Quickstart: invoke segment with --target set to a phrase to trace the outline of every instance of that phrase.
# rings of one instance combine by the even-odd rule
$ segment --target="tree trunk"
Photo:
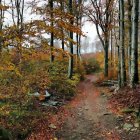
[[[118,45],[117,47],[118,51],[117,49],[118,53],[118,87],[121,88],[121,71],[119,70],[121,70],[120,57],[120,49]]]
[[[132,40],[131,45],[131,75],[130,84],[133,88],[134,84],[138,83],[139,78],[138,77],[138,25],[139,9],[139,0],[135,0],[135,1],[133,0],[132,16],[132,35],[131,42]]]
[[[120,1],[120,59],[121,63],[120,61],[121,69],[121,86],[122,88],[125,84],[126,80],[126,74],[125,63],[125,59],[124,44],[124,39],[125,35],[124,28],[125,30],[124,25],[124,0],[120,0],[119,3]]]
[[[79,35],[79,46],[78,53],[80,61],[82,61],[81,52],[81,35]]]
[[[110,50],[111,54],[111,66],[113,66],[113,39],[112,35],[113,37],[112,31],[111,29],[110,36],[110,44],[111,48],[110,46],[111,52]]]
[[[109,42],[106,38],[104,49],[104,76],[107,77],[108,77],[108,48]]]
[[[2,23],[3,15],[3,11],[4,10],[0,9],[0,32],[2,32],[2,28],[3,24]],[[2,36],[0,34],[0,55],[1,57],[2,47]],[[2,0],[0,0],[0,5],[2,5]]]
[[[79,51],[79,36],[80,35],[76,34],[76,40],[77,44],[76,49],[76,62],[78,65],[78,61]]]
[[[52,30],[51,35],[50,48],[51,46],[50,53],[50,62],[53,62],[54,60],[53,50],[54,44],[54,34]],[[51,19],[51,26],[53,29],[54,24],[53,23],[53,0],[50,0],[50,5]]]
[[[128,70],[130,76],[131,74],[131,38],[132,26],[131,19],[132,5],[131,0],[128,0],[128,14],[129,26],[129,30],[128,28],[129,32],[129,40],[128,53]]]
[[[72,77],[73,71],[73,41],[72,43],[73,37],[73,33],[74,32],[70,31],[70,39],[71,39],[69,44],[70,48],[70,52],[69,61],[68,76],[71,80]],[[72,0],[69,0],[69,9],[71,16],[73,14],[72,5]],[[73,25],[73,18],[70,19],[70,24]]]
[[[62,39],[61,43],[62,47],[63,52],[64,50],[64,32],[63,27],[61,27]],[[64,10],[64,5],[63,1],[60,2],[61,6],[61,12],[65,11]],[[63,20],[61,16],[61,22]]]

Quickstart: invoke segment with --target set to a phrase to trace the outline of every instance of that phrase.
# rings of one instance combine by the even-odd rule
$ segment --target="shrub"
[[[43,119],[48,116],[47,107],[45,109],[41,107],[40,106],[39,101],[29,95],[28,93],[33,93],[37,91],[41,93],[41,92],[46,90],[47,88],[51,94],[60,99],[69,99],[75,95],[76,91],[76,86],[78,83],[80,78],[80,74],[77,74],[77,67],[74,71],[75,73],[72,79],[69,79],[67,76],[68,67],[68,63],[67,59],[62,61],[54,61],[51,65],[48,60],[31,59],[22,60],[22,62],[18,64],[14,64],[8,56],[8,64],[6,63],[6,59],[2,59],[4,60],[1,66],[0,67],[0,124],[4,129],[8,129],[8,130],[16,140],[18,136],[19,139],[24,139],[27,135],[35,126],[39,120]]]
[[[83,62],[85,69],[86,73],[89,74],[95,72],[96,72],[101,69],[100,68],[98,61],[94,58],[89,58],[91,59],[88,59]]]
[[[74,95],[76,91],[76,85],[78,84],[80,77],[80,75],[79,74],[75,74],[73,77],[73,79],[69,79],[67,75],[67,73],[68,69],[67,64],[66,62],[61,62],[57,61],[49,65],[49,75],[51,82],[50,89],[54,94],[60,98],[69,98],[73,96],[74,96]]]

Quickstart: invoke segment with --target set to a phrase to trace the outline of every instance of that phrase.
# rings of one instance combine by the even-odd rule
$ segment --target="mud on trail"
[[[93,83],[97,80],[97,77],[93,75],[88,75],[87,77],[86,75],[86,80],[80,83],[78,87],[78,88],[81,92],[81,93],[77,95],[73,101],[67,106],[68,111],[69,109],[69,114],[65,120],[62,126],[59,130],[56,131],[55,135],[58,140],[140,140],[140,139],[139,135],[135,136],[135,134],[127,133],[123,130],[122,129],[118,129],[121,124],[121,120],[116,116],[109,111],[107,101],[107,96],[105,96],[101,95],[100,88],[96,87]]]

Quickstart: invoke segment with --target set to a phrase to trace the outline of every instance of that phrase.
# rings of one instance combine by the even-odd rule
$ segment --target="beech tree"
[[[2,33],[4,18],[4,6],[2,0],[0,0],[0,7],[1,5],[0,10],[0,54],[1,56],[2,48],[2,44],[3,40]]]
[[[54,36],[53,29],[54,23],[53,19],[54,21],[53,17],[54,19],[53,12],[53,0],[49,0],[50,10],[50,16],[51,24],[52,32],[51,30],[50,44],[50,49],[51,47],[50,52],[50,62],[53,62],[54,60],[53,50],[54,44]]]
[[[13,23],[11,27],[11,30],[14,30],[11,32],[14,32],[13,36],[16,37],[11,40],[13,40],[13,44],[11,45],[14,45],[16,47],[19,61],[20,62],[22,58],[22,43],[23,37],[24,33],[23,35],[24,25],[24,14],[25,10],[24,12],[25,8],[24,10],[25,6],[25,1],[23,0],[11,0],[11,5],[12,15],[12,19]]]
[[[126,75],[125,60],[125,50],[124,46],[125,48],[124,42],[125,44],[125,39],[124,41],[125,37],[125,33],[124,29],[125,31],[124,22],[125,18],[124,13],[124,0],[120,0],[119,3],[119,13],[120,17],[119,21],[120,23],[119,22],[120,28],[120,38],[119,36],[120,40],[120,44],[119,48],[120,46],[119,50],[120,56],[119,62],[120,60],[120,76],[121,80],[120,78],[121,82],[121,86],[125,86],[124,85],[126,81]]]
[[[76,18],[76,26],[80,28],[81,29],[82,28],[82,24],[83,10],[83,6],[84,0],[77,0],[79,1],[75,1],[75,9],[74,7]],[[76,35],[76,40],[77,44],[76,48],[77,62],[78,60],[78,56],[81,61],[80,51],[81,43],[80,45],[81,41],[81,34],[80,36],[77,32]]]
[[[131,74],[130,83],[131,87],[134,87],[135,84],[138,83],[139,78],[138,73],[138,32],[139,28],[138,27],[139,23],[138,25],[139,15],[139,0],[133,0],[132,3],[132,7],[133,5],[132,10],[132,29],[131,44]]]
[[[128,17],[128,28],[129,38],[128,36],[129,41],[128,52],[128,71],[130,76],[131,74],[131,42],[132,28],[132,24],[131,20],[132,16],[132,4],[131,0],[129,0],[127,1],[127,5],[128,9],[127,7]]]
[[[69,62],[68,75],[69,78],[72,78],[73,70],[73,33],[71,30],[69,34],[70,39],[69,46],[70,51]],[[70,21],[69,21],[71,26],[73,26],[74,21],[73,12],[73,0],[69,0],[69,12],[71,15]]]
[[[63,47],[65,46],[64,39],[64,31],[63,27],[61,27],[62,37],[62,42],[61,40],[62,48],[63,52],[65,48]],[[60,1],[61,7],[61,11],[63,14],[64,10],[64,2],[62,1]],[[61,21],[63,21],[63,17],[61,15]]]
[[[107,78],[108,74],[108,54],[109,44],[111,25],[112,19],[111,21],[112,16],[111,15],[113,14],[111,14],[113,10],[114,1],[112,0],[108,0],[104,1],[100,0],[99,1],[95,0],[90,0],[91,2],[89,6],[90,7],[86,7],[86,14],[89,18],[91,22],[92,21],[95,24],[98,36],[101,42],[104,49],[104,74]],[[92,4],[92,8],[91,6]]]

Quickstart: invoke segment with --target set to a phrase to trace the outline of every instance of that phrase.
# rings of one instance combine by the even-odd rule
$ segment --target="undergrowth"
[[[22,62],[18,63],[13,52],[8,52],[10,53],[5,52],[5,54],[1,57],[0,76],[0,134],[0,139],[5,137],[8,139],[18,139],[23,140],[37,125],[38,121],[47,118],[51,112],[48,107],[42,107],[39,100],[35,97],[30,95],[38,91],[42,95],[44,95],[46,89],[51,94],[62,100],[67,100],[72,98],[76,93],[76,86],[79,82],[84,70],[81,70],[81,66],[75,67],[74,72],[72,79],[69,79],[67,75],[68,67],[68,58],[64,58],[63,60],[56,59],[53,63],[50,63],[48,58],[47,58],[45,53],[43,58],[43,53],[39,58],[39,54],[33,55],[27,53],[23,55]]]

